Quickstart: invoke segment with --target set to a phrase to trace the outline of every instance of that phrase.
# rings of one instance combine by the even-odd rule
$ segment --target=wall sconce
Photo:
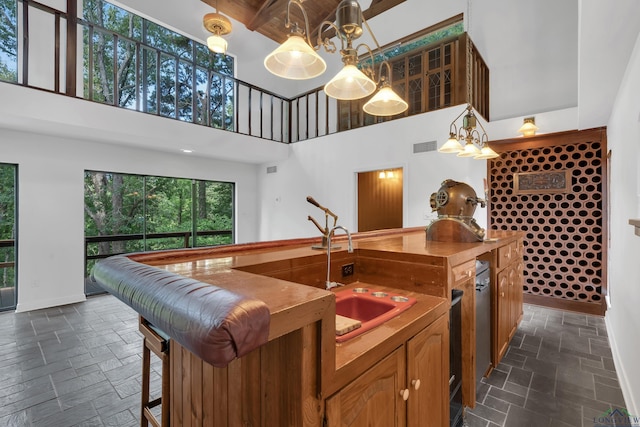
[[[207,44],[209,49],[215,53],[226,54],[228,43],[222,36],[230,33],[232,29],[232,24],[228,18],[218,12],[217,1],[216,2],[216,12],[206,14],[203,18],[203,24],[206,30],[213,34],[207,38]]]
[[[530,136],[534,136],[538,128],[535,124],[535,117],[527,117],[529,118],[524,118],[523,124],[519,130],[518,131],[518,132],[524,134],[522,135],[526,137]]]
[[[455,153],[459,157],[472,157],[475,159],[491,159],[499,156],[488,144],[488,137],[484,128],[476,117],[471,104],[468,104],[465,110],[459,115],[454,120],[450,125],[450,134],[449,138],[437,151],[444,153]],[[456,121],[463,116],[462,125],[456,125]],[[475,128],[479,126],[481,133]]]
[[[353,49],[353,41],[363,34],[363,23],[376,44],[377,51],[381,50],[376,38],[363,16],[359,3],[355,0],[342,0],[336,11],[336,23],[326,21],[322,22],[318,30],[317,47],[313,47],[309,37],[309,27],[307,14],[302,4],[303,0],[288,0],[285,27],[290,29],[290,8],[293,3],[302,10],[306,31],[300,31],[295,23],[288,40],[266,57],[264,63],[266,68],[275,75],[289,79],[305,79],[315,77],[323,73],[327,65],[315,51],[323,46],[326,52],[333,53],[337,51],[335,43],[328,39],[322,40],[323,27],[328,26],[334,29],[341,42],[340,52],[344,65],[343,69],[324,86],[325,93],[330,97],[340,100],[354,100],[370,96],[380,84],[380,91],[365,104],[364,111],[370,114],[380,116],[391,116],[405,112],[409,105],[394,92],[390,84],[391,67],[385,58],[380,65],[377,81],[376,79],[374,55],[369,46],[363,43]],[[371,64],[363,66],[364,72],[357,68],[358,60],[357,49],[363,46],[369,53]],[[382,77],[382,66],[386,66],[388,73],[387,79]],[[295,37],[297,43],[289,43]]]

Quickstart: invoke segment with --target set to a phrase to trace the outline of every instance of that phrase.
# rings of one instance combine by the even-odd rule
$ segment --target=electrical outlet
[[[354,265],[353,263],[349,263],[349,264],[342,265],[341,269],[342,271],[342,277],[352,276],[354,273]]]

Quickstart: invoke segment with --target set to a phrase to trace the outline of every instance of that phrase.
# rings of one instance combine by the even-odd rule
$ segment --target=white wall
[[[18,164],[18,299],[17,312],[76,302],[84,300],[84,221],[83,200],[84,194],[83,173],[85,169],[236,182],[236,241],[241,242],[255,241],[258,236],[257,209],[258,190],[256,177],[257,165],[209,159],[95,142],[89,138],[73,139],[0,128],[0,162]],[[144,124],[146,116],[142,115],[138,118]]]
[[[260,240],[266,240],[318,235],[317,228],[306,219],[309,214],[323,224],[323,212],[306,202],[306,196],[310,195],[339,216],[339,223],[352,231],[357,231],[357,172],[400,167],[404,168],[404,227],[426,226],[436,215],[432,213],[429,204],[430,195],[439,189],[441,182],[448,178],[464,182],[472,186],[479,197],[484,197],[483,180],[486,176],[486,161],[459,158],[452,154],[433,152],[413,154],[413,143],[436,141],[438,147],[446,140],[450,123],[465,107],[461,105],[438,111],[292,144],[292,154],[288,159],[264,164],[259,173],[261,201]],[[539,126],[545,133],[575,129],[577,113],[575,109],[540,114],[537,118]],[[517,137],[522,121],[522,117],[485,124],[491,140]],[[480,225],[486,228],[486,209],[478,207],[474,216]],[[267,166],[277,166],[277,173],[266,174]]]
[[[629,412],[635,415],[640,414],[640,365],[637,361],[640,353],[640,342],[637,337],[640,326],[640,269],[639,265],[640,237],[634,234],[634,228],[628,223],[629,219],[640,218],[640,102],[637,96],[640,91],[640,83],[637,78],[640,73],[640,35],[637,40],[616,100],[608,126],[608,146],[611,151],[610,214],[609,285],[611,306],[606,313],[606,322],[618,375]]]

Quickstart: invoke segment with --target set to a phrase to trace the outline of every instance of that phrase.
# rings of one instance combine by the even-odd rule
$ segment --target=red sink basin
[[[389,292],[384,292],[366,288],[355,288],[336,292],[336,314],[352,319],[360,321],[362,326],[345,334],[336,336],[336,342],[344,342],[369,330],[398,315],[406,310],[416,303],[416,299]]]

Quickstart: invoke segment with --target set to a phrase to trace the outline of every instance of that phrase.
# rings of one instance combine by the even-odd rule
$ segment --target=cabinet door
[[[511,330],[511,313],[509,277],[510,268],[507,268],[498,273],[497,278],[497,329],[496,327],[497,335],[496,339],[498,355],[497,360],[499,361],[506,351],[509,341],[509,337]]]
[[[449,425],[449,325],[447,316],[443,316],[407,342],[407,386],[409,390],[407,421],[408,427],[444,427]]]
[[[399,348],[333,396],[326,400],[326,408],[327,426],[332,427],[380,427],[405,426],[406,406],[401,393],[405,388],[405,378],[406,372],[404,348]]]
[[[514,264],[513,287],[512,311],[514,327],[516,330],[521,319],[523,314],[523,294],[524,272],[523,274],[524,264],[521,259]]]

